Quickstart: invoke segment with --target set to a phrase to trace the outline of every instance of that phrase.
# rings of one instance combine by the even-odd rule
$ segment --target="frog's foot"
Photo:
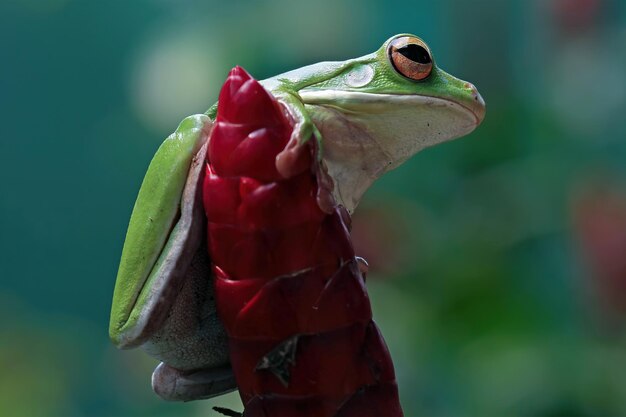
[[[219,368],[215,368],[186,371],[178,370],[161,362],[154,371],[152,377],[152,386],[155,393],[165,400],[170,401],[190,401],[210,398],[230,392],[236,389],[237,387],[231,367],[227,366]]]
[[[307,119],[297,123],[292,132],[286,147],[276,156],[276,168],[281,175],[285,178],[301,173],[310,167],[310,150],[309,146],[304,146],[311,138],[315,138],[316,143],[313,147],[317,160],[321,160],[321,153],[322,137],[320,131],[311,121]]]

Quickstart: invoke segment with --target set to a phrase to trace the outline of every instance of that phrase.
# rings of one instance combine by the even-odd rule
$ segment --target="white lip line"
[[[436,102],[438,101],[447,103],[451,103],[460,107],[471,114],[475,119],[475,123],[477,126],[480,122],[478,115],[472,110],[459,102],[444,98],[415,94],[379,94],[339,90],[301,90],[299,94],[305,104],[318,104],[323,105],[328,103],[315,102],[320,99],[325,100],[333,98],[351,98],[357,101],[376,103],[374,102],[403,101],[413,101],[421,103],[429,101]]]

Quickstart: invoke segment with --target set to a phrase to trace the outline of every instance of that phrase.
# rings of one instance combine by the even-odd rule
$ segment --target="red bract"
[[[386,345],[371,317],[370,304],[345,222],[349,217],[343,208],[337,206],[329,213],[322,211],[318,204],[318,180],[315,173],[321,170],[313,156],[314,139],[300,146],[297,157],[281,162],[293,164],[280,171],[290,173],[286,179],[276,170],[276,157],[286,147],[294,126],[276,99],[239,67],[232,70],[220,94],[217,118],[210,139],[203,198],[208,221],[209,251],[214,265],[216,298],[218,313],[229,335],[231,361],[247,417],[401,416],[393,367]]]

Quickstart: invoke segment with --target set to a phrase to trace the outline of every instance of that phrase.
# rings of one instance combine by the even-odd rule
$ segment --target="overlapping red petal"
[[[356,263],[344,212],[338,207],[329,214],[320,209],[317,198],[318,186],[310,144],[288,154],[296,157],[281,159],[281,174],[276,168],[276,158],[287,146],[293,127],[277,100],[242,69],[238,67],[232,70],[220,93],[217,118],[210,139],[203,197],[208,223],[209,252],[214,264],[216,301],[219,315],[229,335],[231,359],[247,417],[313,416],[318,417],[345,416],[401,416],[392,362],[382,337],[371,319],[371,309],[363,279]],[[293,363],[283,365],[288,372],[288,384],[280,380],[271,368],[258,366],[269,352],[295,336],[297,341]]]

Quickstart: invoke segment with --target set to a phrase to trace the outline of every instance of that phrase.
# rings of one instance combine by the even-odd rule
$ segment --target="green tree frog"
[[[163,142],[149,166],[133,210],[122,254],[114,293],[110,325],[110,338],[121,348],[141,347],[162,362],[154,371],[152,383],[156,392],[167,400],[189,400],[213,397],[236,388],[229,361],[226,335],[215,312],[210,265],[206,248],[206,222],[201,205],[200,187],[207,142],[217,110],[215,104],[207,113],[186,118],[174,133]],[[332,196],[352,212],[367,188],[384,173],[396,167],[423,148],[467,134],[480,124],[485,114],[485,103],[473,85],[448,74],[436,66],[429,47],[418,36],[401,34],[388,39],[377,51],[361,57],[340,62],[320,62],[261,81],[262,85],[277,97],[297,124],[290,142],[294,144],[313,139],[319,142],[319,154],[333,183]],[[277,171],[287,170],[289,157],[290,146],[276,158]]]

